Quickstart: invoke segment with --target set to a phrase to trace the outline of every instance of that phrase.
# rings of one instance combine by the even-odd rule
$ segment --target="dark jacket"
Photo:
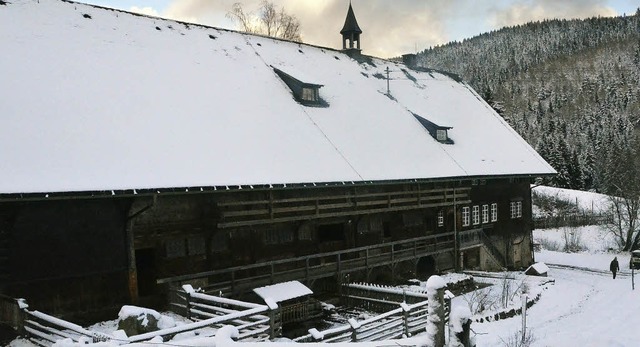
[[[610,271],[615,272],[615,271],[619,271],[619,264],[617,260],[618,259],[615,259],[611,261],[610,266]]]

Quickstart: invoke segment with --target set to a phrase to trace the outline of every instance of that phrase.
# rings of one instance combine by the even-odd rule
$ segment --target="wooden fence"
[[[315,342],[320,341],[330,343],[330,342],[365,341],[378,341],[399,338],[403,336],[410,336],[418,332],[424,331],[427,323],[428,304],[427,300],[413,305],[401,304],[398,308],[371,318],[359,321],[353,319],[349,319],[348,324],[320,331],[314,328],[309,330],[309,333],[293,340],[296,342]]]
[[[171,306],[179,312],[183,312],[187,318],[198,321],[201,320],[232,315],[236,315],[247,310],[258,310],[252,315],[242,315],[242,317],[232,319],[220,322],[216,324],[220,328],[223,324],[235,326],[240,333],[238,340],[254,339],[261,340],[265,340],[272,339],[280,335],[282,326],[281,313],[280,308],[276,306],[272,307],[220,297],[218,297],[194,291],[189,285],[184,285],[182,290],[176,294],[180,301],[170,303]]]
[[[541,229],[565,227],[574,227],[590,225],[600,225],[610,223],[613,219],[612,215],[608,214],[601,214],[584,213],[580,214],[568,214],[556,216],[538,217],[533,218],[534,229]]]
[[[422,291],[405,290],[394,287],[362,283],[342,284],[342,298],[347,306],[356,307],[378,312],[387,311],[379,315],[360,321],[349,319],[348,324],[320,331],[311,328],[307,334],[293,340],[296,342],[347,342],[378,341],[397,338],[404,336],[410,336],[418,332],[423,332],[427,323],[428,303],[426,290]],[[452,294],[444,294],[444,323],[448,321],[451,305]]]
[[[454,232],[447,232],[438,234],[368,246],[354,248],[262,263],[234,267],[156,280],[158,284],[167,284],[171,287],[178,288],[184,284],[193,283],[197,281],[207,281],[210,285],[201,285],[205,293],[216,294],[221,292],[227,296],[231,296],[257,287],[294,280],[301,280],[309,284],[312,280],[360,271],[368,271],[373,268],[408,261],[414,261],[422,257],[454,251]]]

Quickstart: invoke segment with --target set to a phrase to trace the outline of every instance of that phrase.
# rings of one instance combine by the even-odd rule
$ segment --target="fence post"
[[[358,341],[357,334],[357,329],[359,329],[361,325],[355,320],[355,319],[351,318],[347,320],[350,326],[351,334],[351,338],[352,342],[356,342]]]
[[[434,347],[443,347],[445,344],[445,322],[444,299],[444,291],[446,286],[446,282],[440,276],[434,275],[428,279],[426,284],[428,297],[428,304],[427,335],[433,344]]]
[[[186,298],[185,296],[186,302],[186,318],[190,320],[191,320],[191,294],[190,292],[186,292]]]
[[[472,322],[471,317],[471,313],[469,309],[466,305],[462,305],[456,307],[451,313],[450,328],[453,333],[449,342],[449,345],[454,346],[471,347],[471,341],[470,337],[471,325]]]
[[[14,322],[15,326],[13,327],[20,336],[26,336],[25,323],[27,316],[27,311],[29,307],[25,299],[19,298],[21,299],[16,299],[15,304],[16,302],[17,309],[14,313]]]
[[[410,337],[409,322],[410,312],[411,308],[405,303],[407,302],[402,302],[400,305],[403,311],[404,334],[406,337]]]
[[[265,301],[269,309],[268,311],[269,323],[270,327],[269,331],[269,335],[271,340],[275,339],[279,335],[280,325],[280,320],[278,316],[279,312],[279,307],[277,303],[272,300],[268,299]]]

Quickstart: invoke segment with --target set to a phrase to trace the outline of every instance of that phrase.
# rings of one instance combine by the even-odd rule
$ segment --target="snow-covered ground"
[[[535,193],[547,196],[555,197],[575,204],[581,211],[597,213],[603,212],[608,207],[608,196],[601,194],[592,192],[588,192],[544,186],[536,186],[531,190]]]
[[[550,267],[549,276],[555,278],[555,284],[548,287],[537,304],[530,308],[527,315],[527,326],[535,338],[534,346],[640,346],[640,333],[638,329],[640,322],[640,288],[633,290],[625,255],[618,255],[623,271],[615,281],[607,270],[614,254],[590,253],[579,253],[569,254],[545,251],[536,254],[536,259],[546,263],[574,265],[602,270],[602,273],[582,270]],[[479,346],[500,346],[520,330],[522,321],[520,317],[487,323],[473,323],[472,328],[477,334],[476,339]]]

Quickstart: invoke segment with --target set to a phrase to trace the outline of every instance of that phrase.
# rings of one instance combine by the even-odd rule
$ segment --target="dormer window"
[[[324,86],[323,85],[305,82],[279,69],[274,67],[275,72],[290,89],[295,99],[300,103],[306,106],[329,106],[320,97],[319,89]]]
[[[317,102],[319,98],[319,94],[318,89],[316,89],[304,87],[303,89],[302,87],[302,100],[310,102]]]
[[[449,138],[448,131],[453,128],[445,126],[438,125],[414,113],[412,113],[417,120],[418,120],[434,139],[441,143],[446,144],[452,144],[455,142]]]

